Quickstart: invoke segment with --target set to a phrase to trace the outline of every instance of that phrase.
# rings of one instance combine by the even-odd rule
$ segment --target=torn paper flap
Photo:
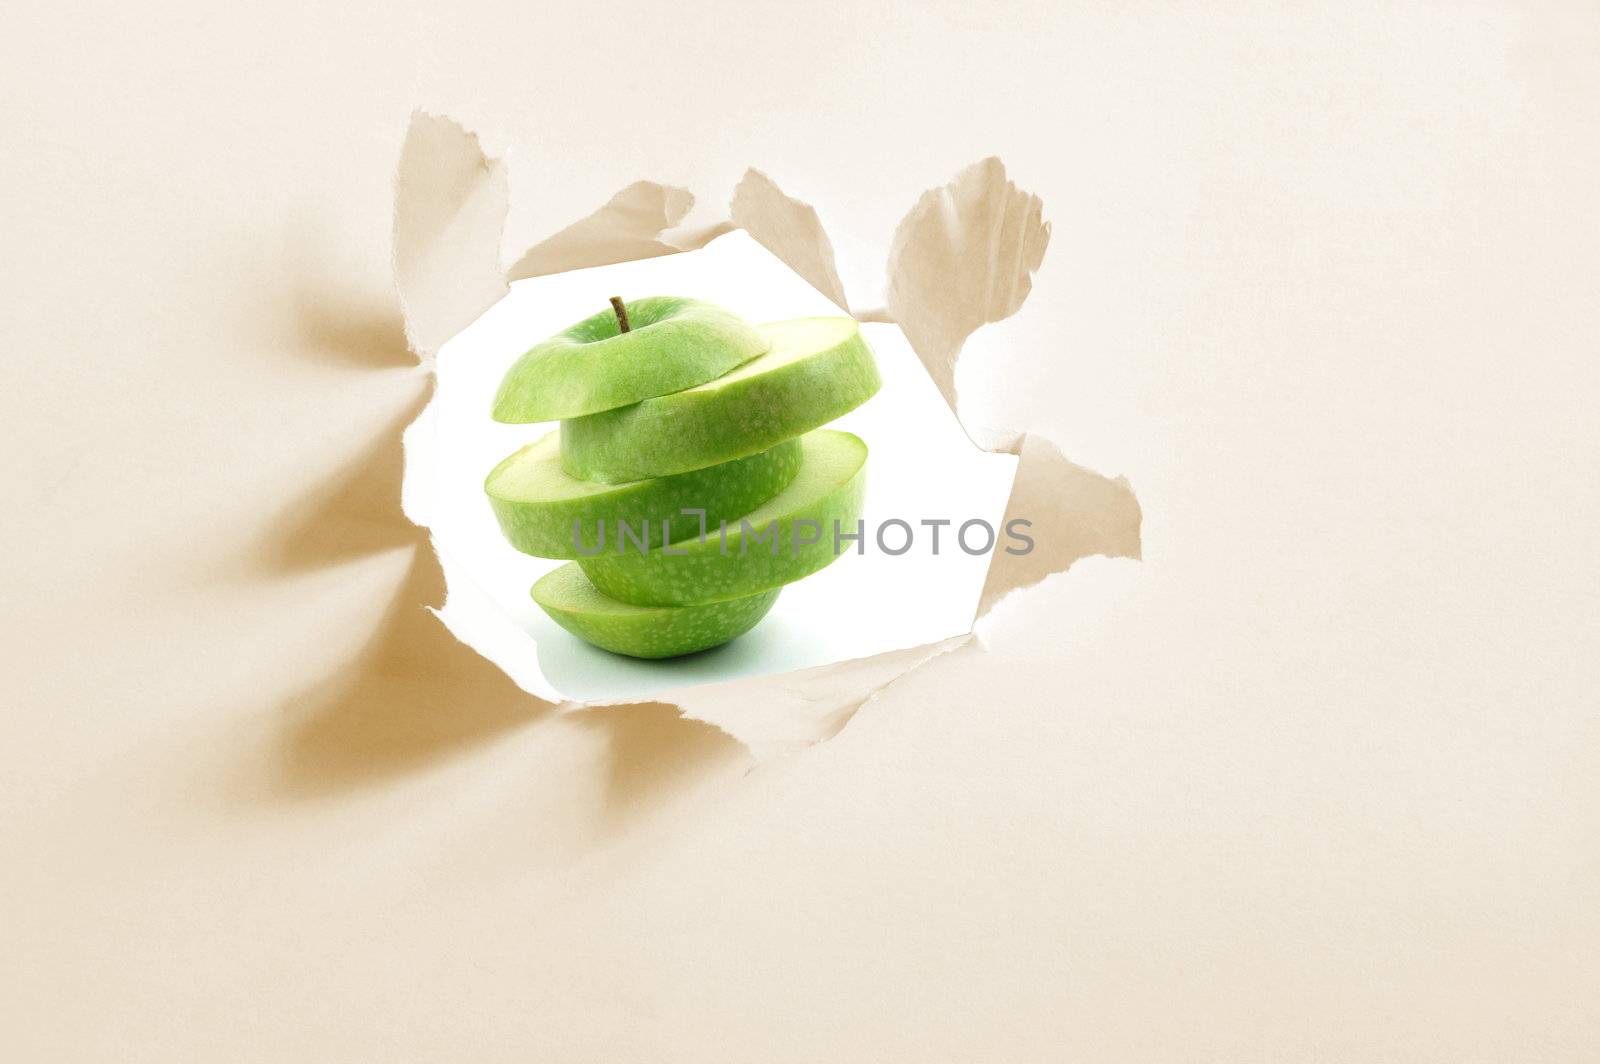
[[[888,315],[899,324],[953,411],[960,415],[955,379],[957,361],[966,339],[982,325],[1006,319],[1019,309],[1032,289],[1032,274],[1040,267],[1052,230],[1042,218],[1043,201],[1011,183],[999,158],[990,157],[961,171],[950,183],[925,193],[897,227],[889,255],[886,295]],[[974,440],[994,450],[996,442]]]
[[[787,196],[766,174],[751,168],[736,188],[730,207],[732,224],[743,229],[842,310],[849,312],[849,304],[837,268],[834,249],[817,212],[812,206]]]
[[[660,697],[677,705],[684,717],[711,724],[745,746],[758,761],[794,752],[836,735],[863,705],[899,678],[931,660],[969,643],[974,637],[969,633],[933,643],[793,672],[705,685],[665,694]]]
[[[1008,594],[1036,585],[1050,575],[1066,571],[1076,560],[1093,555],[1139,559],[1142,516],[1139,504],[1126,478],[1109,478],[1069,461],[1049,439],[1025,432],[1016,449],[1020,459],[1005,512],[1006,528],[1028,537],[1033,549],[1025,554],[1008,547],[997,551],[992,558],[975,619],[981,619]]]
[[[703,246],[716,236],[729,230],[726,223],[683,234],[673,233],[692,209],[695,199],[687,189],[641,180],[621,190],[596,211],[531,247],[507,272],[507,280],[514,281],[574,270],[673,254]]]
[[[509,285],[498,261],[498,249],[509,206],[509,183],[503,161],[486,156],[477,137],[449,118],[420,111],[413,112],[394,180],[393,269],[409,347],[426,363],[443,344],[504,295]]]

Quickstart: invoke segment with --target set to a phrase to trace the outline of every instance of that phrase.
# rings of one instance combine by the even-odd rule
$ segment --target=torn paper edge
[[[974,639],[977,624],[1000,602],[1089,555],[1139,558],[1141,510],[1129,483],[1074,464],[1044,435],[1027,430],[976,431],[961,418],[955,371],[965,342],[977,329],[1015,314],[1027,299],[1051,235],[1040,198],[1015,186],[998,157],[986,158],[921,196],[897,227],[889,252],[883,309],[852,309],[837,270],[833,245],[815,208],[789,196],[766,174],[751,168],[734,191],[727,220],[686,232],[677,229],[696,200],[688,189],[637,181],[590,214],[534,245],[507,270],[500,267],[499,249],[509,203],[504,161],[486,155],[477,136],[452,119],[418,110],[412,116],[395,177],[394,272],[411,349],[430,370],[439,347],[507,293],[512,280],[699,249],[721,234],[741,228],[826,297],[861,320],[895,323],[901,330],[976,447],[1019,457],[1003,521],[1031,520],[1035,549],[1027,555],[993,554],[971,630],[941,641],[801,670],[670,690],[642,699],[558,703],[568,712],[648,701],[674,704],[683,716],[712,725],[746,746],[757,760],[792,752],[836,735],[860,707],[907,674]],[[453,635],[503,669],[490,650],[453,622],[449,588],[436,613]],[[412,449],[407,446],[406,514],[427,528],[425,508],[416,497]]]

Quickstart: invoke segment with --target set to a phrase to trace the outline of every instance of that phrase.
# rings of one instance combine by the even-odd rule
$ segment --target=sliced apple
[[[583,553],[607,549],[622,541],[624,527],[648,547],[699,533],[700,516],[682,513],[686,509],[704,510],[706,523],[713,529],[721,519],[738,517],[768,500],[791,481],[802,464],[801,441],[792,439],[762,452],[729,462],[672,476],[615,484],[580,480],[565,473],[560,464],[558,432],[552,432],[501,461],[487,476],[484,489],[507,540],[519,550],[537,557],[571,559]],[[662,522],[668,522],[668,535],[662,536]]]
[[[833,430],[816,430],[800,439],[803,455],[799,472],[782,491],[740,518],[729,521],[725,530],[713,526],[704,539],[695,536],[644,552],[630,546],[579,559],[578,564],[598,589],[615,599],[640,605],[685,605],[736,598],[774,589],[820,570],[836,559],[835,532],[855,536],[864,495],[867,446],[854,434]]]
[[[772,348],[765,354],[712,381],[629,406],[564,421],[561,435],[562,463],[568,474],[588,480],[619,482],[669,475],[725,462],[766,449],[833,420],[873,396],[881,382],[876,364],[855,319],[841,317],[800,319],[763,326]]]
[[[770,342],[760,330],[728,310],[700,300],[676,297],[649,297],[624,303],[629,329],[624,332],[618,312],[610,308],[573,325],[524,353],[507,371],[493,403],[493,418],[501,422],[530,423],[589,415],[709,382],[765,352]]]
[[[531,593],[534,600],[556,624],[592,644],[617,654],[650,659],[673,657],[721,645],[749,631],[769,612],[782,589],[777,588],[729,600],[678,607],[654,607],[631,605],[612,599],[596,589],[576,564],[568,564],[551,571],[534,584]]]

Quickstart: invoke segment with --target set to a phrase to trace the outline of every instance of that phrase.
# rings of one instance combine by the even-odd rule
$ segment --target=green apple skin
[[[766,449],[829,422],[869,399],[882,384],[874,359],[855,319],[839,317],[799,319],[763,326],[772,348],[765,354],[708,383],[621,408],[563,421],[561,436],[562,463],[568,473],[581,479],[618,482],[670,475],[728,461]]]
[[[715,529],[720,520],[736,518],[771,498],[793,480],[802,463],[801,441],[793,439],[753,455],[686,473],[620,484],[606,484],[569,477],[560,466],[558,432],[552,432],[501,461],[486,478],[485,491],[504,535],[514,548],[537,557],[569,559],[615,546],[622,536],[620,524],[627,524],[631,535],[657,545],[700,533],[700,516],[681,512],[685,509],[704,510],[707,527]],[[666,540],[662,539],[662,521],[669,522]]]
[[[865,488],[866,445],[854,434],[833,430],[816,430],[801,438],[803,457],[799,473],[782,491],[749,513],[728,522],[726,532],[712,527],[703,541],[698,535],[643,553],[632,546],[578,559],[578,564],[596,587],[612,598],[642,606],[683,606],[747,596],[780,587],[820,570],[835,560],[834,529],[853,534],[861,515]],[[814,534],[817,542],[800,543]],[[815,522],[815,527],[798,524],[803,521]]]
[[[595,588],[576,564],[570,563],[552,571],[535,583],[530,593],[537,604],[561,627],[594,645],[617,654],[646,659],[672,658],[721,645],[749,631],[769,612],[781,591],[780,587],[736,599],[679,607],[653,607],[630,605],[610,598]]]
[[[651,297],[624,302],[632,329],[622,334],[614,311],[608,308],[568,328],[528,350],[507,370],[493,403],[493,418],[504,423],[531,423],[590,415],[709,382],[767,351],[770,341],[761,331],[727,309],[699,300],[676,297]]]

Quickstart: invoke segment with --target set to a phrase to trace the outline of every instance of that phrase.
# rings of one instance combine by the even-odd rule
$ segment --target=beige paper
[[[1040,266],[1050,235],[1050,225],[1042,220],[1042,201],[1009,181],[999,158],[990,157],[961,171],[948,185],[927,191],[897,227],[890,253],[886,294],[889,317],[898,323],[959,420],[955,367],[965,340],[982,325],[1009,317],[1021,307],[1031,290],[1031,275]],[[973,438],[989,450],[1012,450],[1014,437],[986,441]],[[974,430],[962,422],[971,437]]]
[[[676,253],[698,247],[729,229],[724,224],[674,239],[668,234],[682,222],[694,204],[694,197],[687,189],[639,180],[621,191],[593,213],[563,229],[528,250],[505,274],[510,281]]]
[[[1093,555],[1140,558],[1141,509],[1126,478],[1108,478],[1067,460],[1049,439],[1030,433],[1024,433],[1012,452],[1021,458],[1005,512],[1006,525],[1018,520],[1030,521],[1035,547],[1030,553],[1017,555],[1003,548],[994,553],[977,610],[979,620],[1007,595],[1036,585],[1050,575],[1067,570],[1076,560]]]
[[[766,174],[751,168],[735,189],[730,208],[732,225],[743,229],[814,287],[843,310],[849,311],[849,304],[837,269],[832,242],[823,228],[818,214],[812,206],[788,197]]]
[[[710,724],[744,745],[758,761],[790,753],[836,735],[859,709],[896,680],[933,659],[967,644],[974,638],[970,632],[946,640],[774,676],[746,678],[664,693],[656,699],[677,705],[682,716]]]
[[[413,114],[396,173],[393,260],[395,282],[404,315],[407,343],[426,363],[448,339],[505,294],[509,283],[498,265],[498,247],[509,204],[509,183],[502,161],[485,156],[476,136],[450,119],[418,111]]]
[[[495,264],[505,204],[493,196],[505,183],[498,164],[485,159],[474,138],[443,118],[417,114],[402,158],[396,193],[396,278],[406,296],[407,334],[425,357],[495,297],[514,279],[690,250],[733,228],[743,228],[790,268],[842,308],[849,307],[828,237],[814,208],[790,197],[760,171],[749,170],[733,195],[729,220],[691,233],[673,233],[695,201],[689,191],[642,181],[622,190],[600,209],[535,246],[503,275]],[[1040,200],[1009,181],[999,160],[992,157],[962,171],[949,184],[925,193],[899,225],[888,259],[887,312],[865,312],[870,319],[897,322],[959,419],[954,373],[963,344],[975,329],[1015,313],[1026,299],[1049,238]],[[1025,556],[993,555],[975,621],[1000,600],[1092,554],[1139,557],[1140,510],[1129,486],[1069,462],[1049,440],[1019,429],[989,435],[979,445],[1020,456],[1005,519],[1030,519],[1037,549]],[[747,678],[654,695],[651,700],[673,704],[684,717],[713,725],[744,744],[758,759],[786,753],[833,736],[878,692],[928,661],[972,641],[972,631],[947,640],[789,673]],[[469,632],[454,633],[493,660],[506,651]],[[576,712],[614,703],[567,703]],[[406,509],[426,523],[426,503]]]

